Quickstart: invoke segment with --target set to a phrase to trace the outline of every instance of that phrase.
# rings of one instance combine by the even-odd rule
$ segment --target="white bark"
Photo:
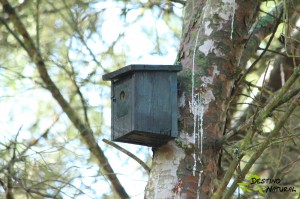
[[[177,146],[174,141],[170,141],[169,143],[158,149],[155,152],[152,165],[152,169],[150,174],[145,196],[146,199],[171,199],[177,196],[172,190],[180,180],[177,177],[177,170],[181,160],[183,159],[185,155],[183,150]]]

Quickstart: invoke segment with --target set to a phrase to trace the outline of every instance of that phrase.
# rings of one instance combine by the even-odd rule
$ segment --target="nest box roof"
[[[127,75],[136,71],[164,71],[177,72],[182,70],[182,66],[180,65],[147,65],[137,64],[135,65],[129,65],[110,73],[106,74],[102,76],[103,80],[108,81],[106,80],[111,80],[118,79],[123,76]]]

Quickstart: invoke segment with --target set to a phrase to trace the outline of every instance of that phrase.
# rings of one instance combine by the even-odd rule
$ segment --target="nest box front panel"
[[[131,127],[132,119],[131,115],[132,111],[131,106],[132,97],[131,92],[132,91],[131,84],[131,77],[127,77],[127,78],[114,82],[113,81],[112,92],[112,126],[113,130],[112,139],[114,140],[120,137],[125,135],[126,133],[131,131]]]

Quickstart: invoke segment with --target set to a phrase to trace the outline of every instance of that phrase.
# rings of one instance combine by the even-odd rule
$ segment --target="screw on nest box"
[[[103,80],[110,80],[112,83],[111,87],[112,105],[112,113],[111,117],[112,123],[112,140],[115,141],[148,146],[157,147],[178,136],[177,123],[178,114],[177,93],[177,73],[183,68],[179,65],[129,65],[113,72],[107,74],[103,76]]]

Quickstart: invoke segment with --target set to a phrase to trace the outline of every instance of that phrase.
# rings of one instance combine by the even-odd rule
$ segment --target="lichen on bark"
[[[244,46],[243,42],[247,36],[250,26],[244,25],[244,18],[255,16],[257,1],[248,2],[233,0],[226,0],[222,1],[214,0],[195,0],[186,2],[186,13],[184,21],[183,35],[179,52],[180,61],[183,67],[183,71],[179,75],[179,79],[180,87],[179,91],[180,111],[179,126],[180,138],[177,139],[177,144],[171,141],[166,145],[161,148],[170,148],[177,153],[176,165],[173,160],[163,159],[159,156],[166,157],[161,149],[159,155],[155,151],[154,162],[150,178],[146,191],[146,196],[150,196],[150,192],[155,191],[155,182],[158,178],[159,170],[163,169],[163,174],[171,185],[162,185],[166,182],[158,182],[158,187],[164,187],[169,190],[160,195],[155,193],[156,198],[173,198],[171,189],[175,187],[178,180],[182,180],[182,187],[180,193],[181,198],[201,198],[208,199],[212,196],[217,175],[218,156],[220,147],[216,145],[217,141],[223,134],[226,119],[226,115],[229,99],[235,78],[235,72]],[[158,159],[166,161],[157,165]],[[169,163],[171,168],[165,168]]]

